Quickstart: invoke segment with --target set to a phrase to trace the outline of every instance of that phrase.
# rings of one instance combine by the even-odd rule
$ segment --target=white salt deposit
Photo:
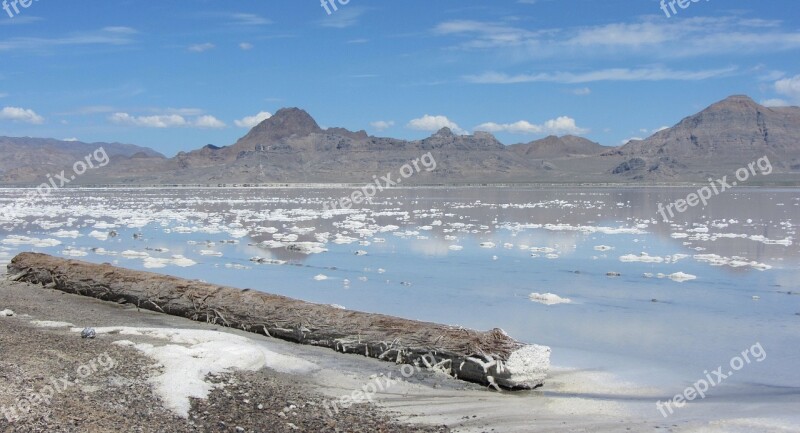
[[[55,239],[41,239],[37,238],[18,235],[11,235],[1,241],[3,244],[20,246],[21,245],[30,245],[34,247],[43,248],[58,246],[62,243]]]
[[[71,323],[67,322],[53,321],[44,321],[34,320],[30,322],[30,323],[36,326],[46,328],[56,328],[71,327],[75,327],[75,325]]]
[[[532,293],[529,295],[529,299],[534,302],[540,303],[546,305],[555,305],[560,304],[571,303],[571,300],[567,298],[563,298],[555,294],[549,293],[542,293],[544,294],[536,293]]]
[[[90,232],[88,236],[99,240],[107,240],[108,236],[108,232],[102,232],[94,230]]]
[[[679,282],[683,282],[693,280],[697,278],[695,275],[693,275],[681,272],[677,272],[669,275],[667,277],[674,281]]]
[[[59,238],[72,238],[74,239],[79,237],[80,236],[79,231],[75,230],[71,231],[64,230],[60,230],[50,234],[53,236]]]
[[[641,254],[637,256],[632,254],[626,255],[620,257],[620,261],[625,262],[631,262],[654,263],[661,263],[665,261],[664,257],[655,256],[650,256],[646,253],[642,252]]]
[[[181,417],[187,417],[191,406],[190,398],[205,399],[216,386],[206,381],[208,376],[239,370],[256,371],[266,367],[283,373],[298,374],[309,373],[319,368],[317,365],[299,358],[272,352],[249,338],[228,333],[202,330],[115,327],[95,328],[97,334],[110,334],[145,337],[150,339],[165,340],[168,344],[160,345],[145,343],[135,343],[129,340],[117,340],[113,344],[135,348],[156,361],[163,367],[150,381],[166,407]],[[82,328],[72,328],[72,332],[80,332]]]

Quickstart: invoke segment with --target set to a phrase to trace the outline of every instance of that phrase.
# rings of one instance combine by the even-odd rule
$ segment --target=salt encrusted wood
[[[298,343],[326,347],[340,352],[358,354],[388,361],[442,369],[458,379],[509,389],[530,389],[542,386],[549,366],[550,348],[542,346],[521,344],[499,329],[483,332],[456,327],[342,309],[327,305],[316,304],[247,289],[243,290],[146,272],[130,270],[106,264],[95,264],[36,253],[20,253],[7,265],[10,278],[64,291],[115,302],[124,300],[141,308],[245,330]]]

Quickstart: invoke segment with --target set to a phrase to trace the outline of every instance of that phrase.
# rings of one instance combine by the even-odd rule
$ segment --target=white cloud
[[[212,43],[201,43],[203,44],[198,44],[192,45],[188,47],[188,50],[192,52],[197,52],[199,53],[207,51],[212,49],[216,46]]]
[[[628,142],[636,140],[636,141],[640,141],[644,139],[641,137],[632,137],[623,140],[619,143],[623,145],[628,143]]]
[[[78,142],[79,140],[78,138],[72,137],[70,138],[66,138],[62,139],[62,141],[69,142]]]
[[[375,129],[379,131],[383,131],[390,128],[390,127],[394,126],[395,122],[393,121],[385,121],[381,120],[379,121],[375,121],[370,123],[371,126]]]
[[[44,123],[44,118],[31,109],[28,109],[16,107],[11,107],[7,106],[0,110],[0,120],[11,120],[17,122],[21,122],[33,124],[40,124]]]
[[[467,131],[462,130],[456,123],[450,120],[446,116],[438,115],[433,116],[426,114],[423,117],[410,120],[407,125],[407,128],[424,131],[434,132],[446,127],[450,129],[457,134],[463,134]]]
[[[118,112],[111,115],[109,118],[113,123],[144,127],[159,128],[164,128],[186,126],[187,122],[184,117],[176,114],[172,115],[137,116],[131,116],[130,114]]]
[[[782,99],[774,98],[776,99],[772,99],[762,100],[761,105],[768,107],[784,107],[792,105],[787,101]]]
[[[327,16],[322,20],[320,21],[320,25],[327,27],[340,28],[338,29],[350,27],[357,24],[361,16],[367,10],[364,8],[353,6],[337,6],[338,10]]]
[[[574,84],[601,81],[660,81],[665,80],[688,81],[695,81],[724,76],[732,74],[738,68],[732,67],[709,70],[687,71],[675,70],[659,67],[654,68],[643,68],[639,69],[619,68],[599,70],[579,73],[565,72],[525,74],[510,75],[496,72],[489,72],[479,75],[464,76],[467,82],[486,84],[509,84],[539,82],[553,82]]]
[[[489,48],[498,47],[517,46],[531,43],[537,37],[538,33],[515,27],[510,26],[503,23],[474,21],[470,20],[455,20],[441,23],[434,28],[435,33],[441,35],[474,35],[474,38],[460,45],[465,48]]]
[[[476,127],[475,130],[479,130],[496,133],[497,132],[505,132],[515,134],[522,134],[526,135],[537,134],[570,135],[579,135],[587,133],[587,129],[578,127],[575,120],[567,116],[562,116],[555,119],[547,120],[541,125],[522,120],[513,123],[501,124],[493,122],[484,123]]]
[[[136,30],[128,27],[106,27],[98,30],[73,33],[64,36],[52,38],[32,37],[16,37],[0,40],[0,51],[13,50],[28,50],[33,51],[47,49],[63,49],[67,46],[90,45],[110,45],[114,46],[130,44],[134,42],[133,35],[138,33]]]
[[[172,114],[145,116],[133,116],[127,113],[119,112],[109,116],[109,120],[113,123],[125,125],[153,128],[189,127],[206,128],[220,128],[225,127],[225,124],[214,116],[208,115],[199,116],[193,120],[189,120],[180,114]]]
[[[229,16],[233,20],[230,24],[238,26],[258,26],[270,24],[272,23],[272,21],[255,14],[245,13],[234,13]]]
[[[239,47],[240,49],[245,51],[250,50],[254,47],[251,43],[245,42],[243,42],[239,44]]]
[[[8,96],[8,93],[6,93],[0,92],[0,98],[4,98]]]
[[[782,79],[775,82],[775,88],[776,92],[782,95],[787,96],[794,102],[796,103],[800,102],[800,75],[795,75],[794,77]]]
[[[573,95],[584,96],[591,94],[591,89],[587,87],[582,87],[584,88],[577,88],[572,90]]]
[[[209,115],[204,115],[197,118],[193,123],[194,126],[201,128],[223,128],[227,125],[223,122],[213,116]]]
[[[496,22],[488,21],[447,21],[439,24],[433,28],[433,33],[441,36],[462,38],[457,47],[464,49],[491,50],[492,56],[498,56],[496,49],[509,49],[508,54],[518,58],[539,58],[581,55],[606,58],[610,55],[630,56],[637,55],[650,58],[681,57],[694,57],[712,54],[717,55],[725,53],[740,54],[744,52],[755,53],[788,51],[800,48],[800,30],[784,25],[782,21],[751,19],[734,16],[708,17],[686,17],[678,21],[666,20],[654,14],[640,17],[634,22],[621,22],[590,26],[560,28],[532,31],[517,26],[519,21]]]
[[[246,128],[252,128],[272,116],[269,112],[262,111],[257,114],[253,116],[248,116],[243,118],[239,120],[234,120],[235,125],[239,127]]]

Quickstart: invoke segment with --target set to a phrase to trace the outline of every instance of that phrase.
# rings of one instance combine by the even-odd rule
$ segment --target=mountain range
[[[101,170],[91,170],[76,180],[75,184],[187,184],[342,183],[371,182],[374,177],[396,172],[405,164],[429,152],[436,162],[436,170],[423,170],[404,181],[417,184],[525,182],[548,183],[668,183],[692,181],[705,182],[708,177],[728,174],[763,156],[768,156],[775,170],[769,177],[756,180],[766,183],[800,184],[800,107],[767,108],[744,96],[731,96],[643,140],[633,140],[620,147],[608,147],[577,136],[550,136],[527,143],[504,145],[487,131],[461,136],[445,127],[426,139],[412,141],[371,136],[364,131],[351,131],[341,128],[322,129],[308,113],[298,108],[284,108],[254,127],[234,144],[227,146],[209,145],[168,158],[151,149],[118,143],[83,143],[45,139],[0,137],[0,182],[10,185],[37,184],[67,161],[77,161],[102,144],[112,162]]]

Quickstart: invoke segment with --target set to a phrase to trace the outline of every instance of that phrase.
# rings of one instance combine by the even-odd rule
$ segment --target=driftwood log
[[[20,253],[8,265],[9,278],[42,285],[49,288],[115,302],[126,301],[141,308],[245,330],[298,343],[330,348],[340,352],[358,354],[387,361],[441,369],[462,380],[508,389],[530,389],[542,386],[549,367],[550,347],[518,343],[500,329],[482,332],[456,327],[347,310],[327,305],[316,304],[247,289],[242,290],[157,274],[120,268],[107,264],[95,264],[36,253]]]

